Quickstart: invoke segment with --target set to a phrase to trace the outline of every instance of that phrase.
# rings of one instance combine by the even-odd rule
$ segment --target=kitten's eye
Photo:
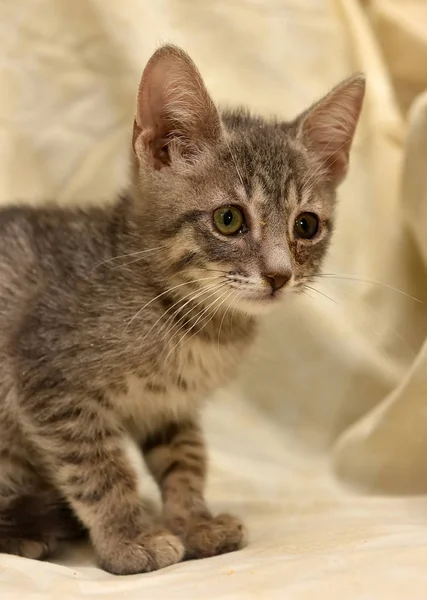
[[[315,237],[319,230],[319,218],[314,213],[306,212],[300,214],[297,218],[295,222],[294,229],[294,233],[296,237],[307,240],[311,239]]]
[[[219,232],[224,235],[232,235],[239,232],[244,224],[244,218],[241,210],[234,206],[225,206],[215,210],[213,214],[213,220],[216,227]]]

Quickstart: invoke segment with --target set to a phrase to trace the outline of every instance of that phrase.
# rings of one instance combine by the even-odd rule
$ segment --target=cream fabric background
[[[265,113],[292,116],[354,70],[365,70],[368,80],[366,104],[354,149],[350,176],[342,188],[339,221],[334,246],[324,272],[347,278],[323,278],[316,287],[323,295],[288,300],[279,312],[267,319],[260,342],[233,389],[220,393],[205,413],[212,458],[209,497],[216,510],[231,509],[245,518],[252,534],[249,548],[236,554],[174,566],[159,573],[115,579],[95,568],[88,548],[71,549],[52,563],[36,563],[9,556],[0,556],[0,594],[2,599],[55,598],[239,599],[256,598],[318,599],[427,597],[427,499],[413,494],[427,494],[427,293],[426,284],[427,242],[424,225],[427,220],[427,7],[424,0],[274,0],[121,0],[0,0],[0,198],[2,202],[53,198],[63,203],[109,200],[126,179],[126,162],[136,88],[143,64],[160,41],[173,41],[185,47],[196,60],[216,101],[245,104]]]

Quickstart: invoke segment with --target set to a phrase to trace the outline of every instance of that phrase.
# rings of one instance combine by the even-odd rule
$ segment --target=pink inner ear
[[[302,127],[303,138],[307,148],[315,154],[320,164],[320,171],[324,170],[324,175],[336,185],[343,179],[348,169],[349,155],[363,101],[365,85],[363,76],[357,75],[340,84],[308,111],[303,118]]]
[[[202,146],[217,141],[221,130],[219,115],[205,87],[199,72],[187,54],[173,46],[166,46],[159,49],[148,62],[140,82],[137,101],[136,125],[134,129],[134,143],[139,135],[143,136],[144,146],[151,157],[156,168],[170,164],[169,144],[183,156],[195,153]]]

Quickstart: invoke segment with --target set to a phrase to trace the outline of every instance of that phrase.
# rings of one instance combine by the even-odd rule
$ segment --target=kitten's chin
[[[262,315],[272,311],[274,308],[278,307],[283,299],[284,294],[279,294],[272,296],[272,295],[256,298],[246,298],[248,299],[241,298],[239,301],[238,309],[242,312],[252,316]]]

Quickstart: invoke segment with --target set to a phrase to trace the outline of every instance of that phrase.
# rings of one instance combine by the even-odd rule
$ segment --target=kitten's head
[[[146,66],[140,83],[133,138],[136,175],[135,179],[137,203],[144,238],[154,247],[162,247],[153,260],[159,275],[177,289],[188,290],[184,282],[199,290],[199,300],[236,307],[251,313],[272,305],[286,292],[302,288],[319,269],[328,247],[333,227],[336,188],[347,173],[349,153],[364,95],[364,78],[360,74],[346,80],[290,123],[250,115],[246,110],[229,110],[221,112],[215,107],[194,64],[184,52],[171,45],[157,50]]]

